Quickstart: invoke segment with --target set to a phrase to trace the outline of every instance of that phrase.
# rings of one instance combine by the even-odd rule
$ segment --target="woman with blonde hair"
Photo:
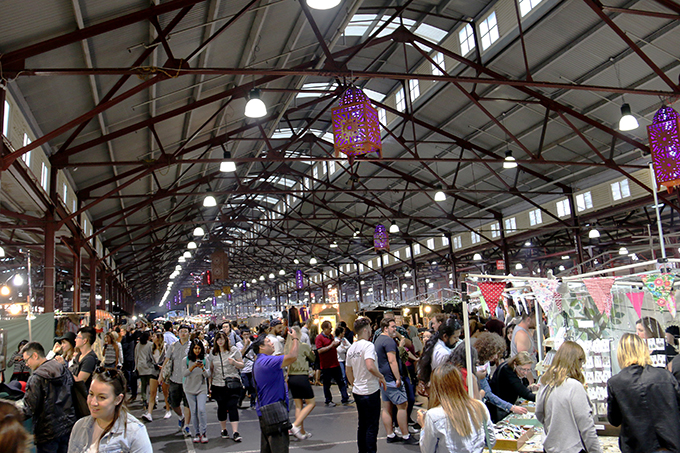
[[[544,426],[546,437],[544,443],[544,449],[546,453],[559,453],[602,452],[595,428],[591,405],[584,387],[585,381],[582,368],[586,358],[585,353],[581,346],[574,342],[568,341],[561,345],[549,368],[541,379],[542,387],[537,396],[536,417]]]
[[[315,359],[315,355],[312,351],[311,346],[305,343],[299,342],[297,360],[288,367],[288,386],[294,401],[295,407],[295,419],[292,425],[291,433],[299,440],[309,439],[313,434],[305,430],[303,422],[312,411],[315,407],[315,398],[313,390],[309,381],[309,373],[310,363],[314,363]],[[284,347],[284,354],[288,354],[293,346],[293,341],[290,336]],[[298,339],[302,333],[299,327],[295,326],[291,328],[295,333]]]
[[[495,443],[495,434],[488,410],[484,404],[470,397],[464,387],[461,372],[452,364],[447,362],[433,370],[430,380],[429,405],[429,411],[420,410],[418,414],[418,421],[422,428],[420,439],[420,447],[421,453],[481,453],[486,446],[492,447]]]
[[[608,400],[608,420],[614,426],[621,426],[619,445],[622,453],[669,451],[680,452],[680,414],[679,409],[680,387],[676,379],[665,369],[652,367],[649,350],[644,340],[633,334],[624,334],[620,339],[617,350],[617,358],[621,371],[607,382]]]
[[[536,396],[532,390],[536,390],[538,386],[534,385],[529,386],[527,377],[531,372],[535,362],[530,354],[525,351],[521,351],[512,358],[498,366],[490,382],[491,389],[496,396],[512,405],[516,405],[518,398],[521,397],[529,401],[536,401]],[[497,406],[494,414],[492,412],[492,418],[496,423],[509,414],[509,412]]]

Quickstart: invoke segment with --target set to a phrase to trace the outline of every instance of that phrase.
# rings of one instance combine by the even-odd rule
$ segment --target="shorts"
[[[293,399],[314,399],[315,395],[308,378],[306,375],[289,375],[288,380],[288,386],[292,395]]]
[[[403,382],[400,388],[396,388],[396,382],[387,382],[387,391],[381,389],[382,400],[386,402],[390,402],[395,405],[399,405],[407,402],[407,396]]]
[[[180,407],[180,404],[183,403],[185,407],[189,407],[188,401],[184,392],[182,383],[181,385],[171,381],[169,385],[168,401],[171,407],[174,408]]]

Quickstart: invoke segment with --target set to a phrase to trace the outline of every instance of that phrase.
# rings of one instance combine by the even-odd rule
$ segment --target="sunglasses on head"
[[[106,376],[111,379],[114,379],[118,377],[122,372],[119,370],[115,368],[107,368],[100,366],[95,369],[95,373],[98,374]]]

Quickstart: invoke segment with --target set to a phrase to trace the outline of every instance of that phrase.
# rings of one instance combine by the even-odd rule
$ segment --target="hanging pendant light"
[[[216,200],[213,195],[208,195],[204,198],[203,202],[203,206],[206,207],[215,207],[217,204]]]
[[[197,246],[196,242],[192,241],[190,243],[189,241],[187,248],[191,250],[192,249],[196,249],[197,247]]]
[[[5,253],[4,248],[0,246],[0,258],[4,258],[5,257]]]
[[[283,276],[284,274],[285,276],[285,271],[286,270],[282,269],[279,271],[279,275]]]
[[[190,259],[192,255],[191,254],[189,251],[185,251],[183,255],[184,258],[186,259]]]
[[[193,235],[196,236],[203,236],[205,233],[202,227],[198,226],[200,227],[196,227],[193,231]]]
[[[306,2],[309,7],[313,9],[320,10],[326,10],[331,9],[335,7],[340,4],[341,0],[307,0]]]
[[[437,202],[442,202],[446,200],[446,195],[443,191],[441,186],[438,186],[438,189],[434,196],[434,201]]]
[[[639,124],[636,118],[632,114],[630,105],[628,103],[624,103],[621,108],[621,118],[619,122],[619,131],[628,131],[633,130],[638,128]]]
[[[483,259],[482,255],[479,253],[475,253],[473,256],[473,260],[476,261],[482,261]]]
[[[221,162],[220,167],[220,172],[234,172],[236,171],[236,167],[235,163],[231,160],[231,153],[227,151],[224,151],[223,156],[224,160]]]
[[[399,233],[400,229],[398,225],[396,223],[392,222],[389,228],[389,233],[395,234],[393,233]]]
[[[329,247],[332,248],[337,248],[338,246],[337,241],[333,241],[335,242],[331,243]]]
[[[627,255],[628,253],[628,251],[626,247],[621,247],[618,252],[620,256],[621,255]]]
[[[249,99],[246,105],[245,110],[245,116],[251,118],[259,118],[264,117],[267,113],[266,104],[260,99],[261,93],[259,89],[252,89],[249,95]]]
[[[512,169],[517,167],[517,164],[515,159],[512,155],[512,151],[508,149],[505,153],[505,158],[503,164],[503,168],[506,169]]]
[[[274,279],[275,277],[274,273],[270,273],[269,275],[269,279]]]
[[[589,231],[589,238],[591,239],[595,239],[600,237],[600,232],[595,228],[594,228]]]
[[[16,274],[13,279],[13,283],[15,286],[19,286],[23,285],[24,281],[23,277],[19,274]]]
[[[317,263],[317,259],[314,257],[312,257],[309,262],[310,265],[316,265]]]
[[[519,270],[523,269],[523,265],[521,263],[517,263],[515,266],[516,271],[517,270]]]

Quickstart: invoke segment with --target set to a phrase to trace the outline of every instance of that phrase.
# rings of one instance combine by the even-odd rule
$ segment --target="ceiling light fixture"
[[[626,247],[621,247],[618,252],[620,256],[621,255],[628,255],[629,252],[628,251]]]
[[[313,9],[320,10],[326,10],[331,9],[335,7],[340,4],[341,0],[307,0],[306,2],[309,7]]]
[[[19,286],[23,285],[24,281],[23,277],[19,274],[16,274],[13,279],[13,283],[15,286]]]
[[[517,270],[519,270],[523,269],[523,265],[521,263],[517,263],[515,266],[516,271]]]
[[[215,207],[217,204],[215,197],[211,195],[209,195],[205,197],[203,201],[203,206],[206,207]]]
[[[264,103],[260,98],[261,97],[261,93],[259,89],[254,89],[250,91],[250,92],[248,101],[245,108],[245,116],[251,118],[259,118],[264,117],[267,113],[266,105]]]
[[[591,239],[595,239],[600,237],[600,232],[595,228],[594,228],[589,231],[589,238]]]
[[[398,225],[396,223],[392,222],[389,228],[389,233],[395,234],[393,233],[399,233],[400,230]]]
[[[188,243],[187,248],[191,250],[192,249],[196,249],[197,247],[197,246],[196,242],[192,241]]]
[[[317,259],[314,257],[312,257],[309,262],[310,265],[316,265],[317,263]]]
[[[200,227],[196,227],[193,231],[193,235],[196,236],[203,236],[205,233],[202,227],[198,226]]]
[[[506,169],[512,169],[517,167],[517,164],[515,159],[512,154],[512,150],[507,150],[505,153],[505,158],[503,164],[503,168]]]
[[[442,202],[446,200],[446,195],[443,191],[441,186],[439,186],[437,191],[434,196],[434,201],[437,202]]]
[[[628,103],[624,103],[621,108],[621,117],[619,123],[619,131],[630,131],[638,128],[639,124],[636,118],[632,114],[630,105]]]
[[[275,277],[274,273],[270,273],[269,276],[270,279],[274,279]]]
[[[4,258],[5,257],[5,253],[4,248],[0,246],[0,258]]]
[[[558,268],[561,272],[565,270],[565,266],[564,265],[560,265]]]
[[[475,253],[473,256],[473,260],[475,261],[479,261],[483,260],[483,258],[481,254],[479,253]]]
[[[190,259],[192,255],[191,254],[189,251],[185,251],[183,255],[184,258],[189,259]]]
[[[231,160],[231,153],[225,150],[223,154],[223,156],[224,160],[221,162],[220,167],[220,172],[234,172],[236,171],[236,167],[235,163]]]
[[[260,281],[264,281],[265,279],[264,275],[261,275],[259,278]]]
[[[337,248],[338,246],[337,241],[334,241],[331,245],[330,243],[330,248]]]
[[[285,276],[285,271],[286,270],[282,269],[279,271],[279,275],[283,276],[284,274]]]

